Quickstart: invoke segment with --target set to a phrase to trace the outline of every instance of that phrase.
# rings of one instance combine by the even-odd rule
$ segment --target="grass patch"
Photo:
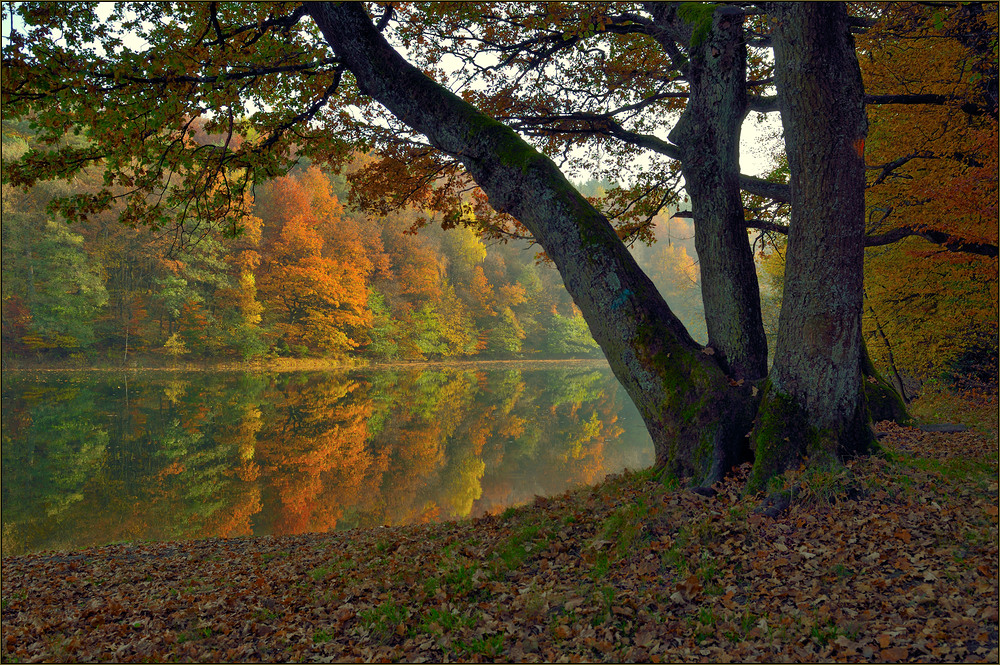
[[[408,609],[393,601],[387,601],[371,609],[361,611],[358,615],[362,627],[386,636],[395,631],[396,627],[405,623],[410,613]]]
[[[591,625],[595,627],[600,626],[613,616],[613,610],[615,595],[615,587],[604,585],[597,592],[597,597],[599,605],[599,611],[595,613],[591,620]]]
[[[455,612],[435,608],[431,608],[422,616],[419,626],[420,631],[432,635],[441,635],[461,627],[468,628],[474,627],[476,623],[475,617],[467,616],[463,616]]]
[[[854,575],[854,571],[842,564],[839,563],[834,565],[831,569],[831,571],[837,578],[842,579],[853,576]]]
[[[514,536],[497,550],[497,556],[503,563],[503,569],[512,570],[520,566],[528,556],[529,549],[534,550],[538,545],[535,541],[541,531],[541,526],[532,524],[525,526]]]
[[[610,568],[610,559],[607,552],[602,551],[595,554],[595,559],[591,567],[590,576],[594,581],[598,581],[604,578],[607,574]]]
[[[315,581],[319,581],[325,578],[333,572],[333,567],[318,567],[311,570],[306,574]]]
[[[953,482],[967,483],[970,479],[974,479],[981,484],[985,485],[991,480],[995,480],[997,472],[997,463],[956,457],[944,459],[920,457],[905,455],[900,457],[899,464],[936,475]]]
[[[422,585],[424,592],[427,596],[433,596],[440,587],[441,583],[440,579],[435,576],[430,576],[425,578]]]
[[[710,595],[720,595],[723,591],[722,587],[718,583],[720,576],[720,569],[719,562],[707,551],[702,551],[701,560],[695,574],[701,582],[706,593]]]
[[[687,573],[689,566],[687,559],[683,554],[682,547],[675,543],[673,546],[661,553],[661,567],[667,570],[674,569],[678,575],[684,575]]]
[[[461,640],[454,640],[453,647],[456,653],[460,655],[471,654],[481,655],[490,658],[494,658],[500,655],[503,650],[504,638],[503,634],[496,634],[479,638],[473,639],[468,642]]]
[[[637,497],[634,503],[625,506],[614,511],[604,522],[602,526],[603,538],[614,543],[617,556],[626,556],[635,546],[643,530],[643,519],[649,514],[645,499],[641,497]]]
[[[824,647],[837,638],[840,632],[836,624],[832,619],[828,619],[827,621],[821,624],[813,625],[810,630],[810,636],[818,643]]]
[[[451,590],[461,596],[467,595],[473,591],[475,587],[474,573],[478,570],[477,565],[464,565],[460,564],[451,569],[441,578],[443,583],[449,586]]]

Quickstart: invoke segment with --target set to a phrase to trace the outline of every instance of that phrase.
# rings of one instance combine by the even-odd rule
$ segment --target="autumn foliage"
[[[858,39],[867,92],[874,95],[912,94],[939,95],[949,100],[940,104],[876,105],[869,107],[870,130],[865,155],[869,166],[868,231],[873,237],[906,228],[918,233],[896,244],[867,249],[865,327],[872,355],[884,368],[922,379],[977,377],[979,381],[996,380],[998,236],[998,138],[995,54],[983,40],[997,31],[997,12],[973,5],[951,8],[905,4]]]

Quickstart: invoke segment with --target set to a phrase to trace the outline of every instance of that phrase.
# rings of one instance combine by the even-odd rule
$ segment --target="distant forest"
[[[440,220],[418,208],[404,207],[377,218],[361,213],[349,204],[347,178],[302,161],[292,172],[255,188],[252,216],[239,221],[239,231],[199,227],[197,220],[186,222],[183,230],[131,226],[115,212],[96,215],[85,222],[67,223],[48,207],[53,198],[94,195],[104,186],[98,176],[39,185],[28,191],[2,186],[2,338],[4,356],[89,364],[122,364],[138,358],[172,360],[250,360],[283,357],[363,358],[378,361],[459,358],[551,358],[601,355],[582,317],[565,290],[557,270],[528,242],[485,240],[466,225],[444,230]],[[663,215],[655,219],[656,244],[635,243],[632,252],[697,340],[707,341],[691,220]],[[19,158],[33,142],[28,123],[3,123],[3,160]],[[598,198],[614,183],[591,181],[580,186],[585,195]],[[201,132],[196,140],[207,145],[218,139]],[[69,132],[64,141],[83,143],[79,136]],[[371,158],[359,154],[355,169]]]

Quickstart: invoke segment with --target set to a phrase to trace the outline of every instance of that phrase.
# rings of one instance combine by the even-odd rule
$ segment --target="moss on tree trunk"
[[[775,358],[751,437],[756,459],[750,489],[761,489],[766,479],[806,460],[811,464],[828,465],[846,457],[869,452],[874,444],[863,387],[861,322],[864,226],[864,143],[867,130],[863,85],[845,6],[841,3],[773,3],[768,8],[774,16],[775,75],[789,166],[792,206],[784,289]]]
[[[496,209],[513,215],[529,230],[556,265],[566,286],[616,375],[642,415],[654,444],[658,464],[699,483],[718,479],[746,449],[745,436],[750,424],[750,385],[731,382],[718,358],[695,342],[617,236],[608,219],[576,191],[554,163],[525,142],[515,131],[443,88],[407,62],[377,33],[360,4],[314,3],[308,9],[326,38],[353,73],[361,89],[414,129],[423,133],[434,146],[460,160]]]

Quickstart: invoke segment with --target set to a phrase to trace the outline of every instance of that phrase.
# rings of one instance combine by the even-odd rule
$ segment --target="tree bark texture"
[[[743,441],[753,416],[749,385],[733,386],[717,360],[695,343],[613,231],[611,224],[572,187],[555,165],[520,138],[513,130],[483,113],[425,76],[396,53],[375,29],[360,3],[311,3],[305,6],[328,42],[354,76],[362,92],[374,98],[408,126],[425,135],[433,146],[459,159],[496,208],[512,215],[528,228],[558,268],[568,289],[618,378],[639,409],[654,443],[657,464],[680,476],[693,477],[696,482],[712,481],[725,473],[732,450]]]
[[[769,12],[774,18],[775,73],[790,173],[792,207],[783,296],[775,358],[754,429],[755,468],[751,478],[751,487],[808,457],[814,464],[868,451],[872,441],[861,378],[861,328],[864,232],[864,142],[867,131],[862,80],[844,3],[793,3],[769,4]]]
[[[670,140],[682,149],[681,169],[691,201],[695,227],[695,243],[700,265],[703,300],[710,346],[717,350],[734,379],[761,380],[767,373],[767,343],[762,322],[759,287],[740,194],[739,145],[741,126],[747,111],[746,76],[746,47],[743,34],[742,13],[729,13],[719,6],[713,14],[698,19],[711,25],[693,27],[688,68],[689,100],[680,120],[670,134]]]

